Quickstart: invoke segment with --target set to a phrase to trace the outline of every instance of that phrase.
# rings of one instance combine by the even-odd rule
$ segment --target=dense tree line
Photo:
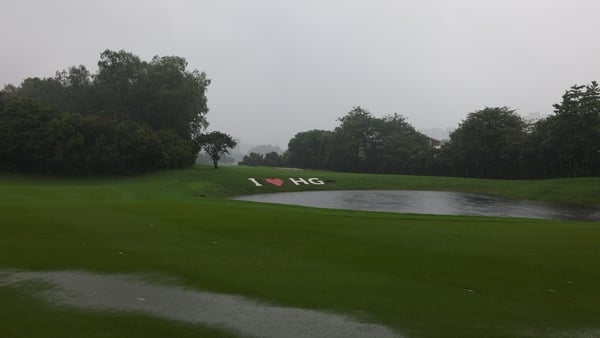
[[[78,113],[64,113],[54,106],[27,99],[13,99],[4,104],[0,114],[0,170],[71,175],[116,174],[129,174],[155,169],[179,168],[194,163],[196,148],[194,144],[186,141],[170,129],[155,130],[146,125],[129,120],[114,120],[95,115],[82,115]]]
[[[451,133],[449,140],[438,149],[434,149],[429,143],[430,139],[417,131],[399,114],[377,118],[358,106],[339,119],[340,125],[332,131],[312,130],[296,134],[289,142],[287,152],[274,163],[278,166],[372,173],[414,174],[492,178],[550,178],[600,175],[600,88],[595,81],[588,85],[571,87],[563,96],[561,102],[554,105],[554,114],[537,121],[527,122],[509,107],[488,107],[468,114],[456,130]],[[254,165],[273,165],[259,154],[248,154],[241,164]]]
[[[562,102],[554,105],[554,114],[534,125],[533,134],[529,144],[531,156],[537,155],[534,159],[534,172],[539,172],[544,177],[561,177],[594,176],[600,175],[600,88],[595,81],[589,85],[572,87],[562,96]]]
[[[415,130],[401,115],[396,114],[378,118],[372,116],[370,112],[360,107],[356,107],[339,119],[340,125],[332,131],[314,130],[298,133],[289,142],[286,156],[287,164],[294,167],[375,173],[389,173],[420,174],[433,158],[434,150],[429,144],[429,138]]]
[[[449,142],[443,146],[436,159],[434,174],[492,178],[547,178],[593,176],[600,176],[600,89],[596,81],[588,85],[571,87],[562,97],[562,102],[554,105],[554,114],[529,124],[512,110],[505,107],[497,108],[487,108],[470,114],[450,136]]]
[[[186,70],[188,64],[184,58],[174,56],[160,57],[156,56],[149,62],[143,61],[138,57],[128,52],[106,50],[101,54],[97,74],[92,74],[83,66],[73,67],[57,73],[53,78],[27,78],[17,87],[9,84],[0,93],[0,169],[18,171],[80,175],[99,174],[132,173],[165,168],[177,168],[193,164],[201,145],[199,141],[202,131],[208,124],[205,116],[208,111],[205,93],[210,82],[204,73]]]
[[[203,72],[187,70],[186,59],[174,56],[156,57],[147,62],[128,52],[106,50],[100,56],[97,73],[92,74],[82,65],[58,72],[51,78],[27,78],[18,86],[9,85],[0,91],[0,170],[81,175],[131,173],[192,165],[201,147],[208,153],[214,165],[235,143],[230,136],[222,133],[202,134],[207,125],[206,115],[208,111],[205,93],[210,81]],[[355,172],[435,175],[492,178],[550,178],[600,175],[600,88],[595,81],[588,85],[571,87],[554,107],[554,114],[534,122],[525,121],[513,110],[507,107],[488,107],[468,114],[441,149],[432,148],[428,137],[420,133],[400,115],[395,114],[377,118],[361,107],[356,107],[339,119],[339,125],[333,130],[312,130],[298,133],[289,141],[288,149],[283,155],[273,152],[265,154],[249,153],[240,164],[282,166]]]
[[[449,142],[444,145],[439,152],[434,163],[437,167],[432,170],[442,175],[455,176],[493,178],[510,178],[519,177],[521,170],[521,152],[526,136],[526,123],[515,111],[505,107],[488,107],[479,111],[468,114],[466,118],[455,131],[451,133]]]
[[[255,152],[250,152],[242,158],[244,159],[237,164],[241,165],[254,166],[282,167],[287,165],[287,158],[281,155],[274,151],[270,151],[263,155],[263,154]]]

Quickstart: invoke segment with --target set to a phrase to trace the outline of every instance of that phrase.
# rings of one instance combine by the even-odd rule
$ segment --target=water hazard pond
[[[517,200],[494,196],[476,194],[438,191],[370,190],[362,191],[312,191],[266,194],[243,196],[234,198],[238,200],[295,205],[324,208],[390,212],[445,215],[497,216],[506,217],[516,217],[567,220],[600,221],[600,206],[577,206],[527,200]]]

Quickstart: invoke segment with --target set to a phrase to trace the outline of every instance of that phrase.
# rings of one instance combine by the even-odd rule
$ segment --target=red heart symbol
[[[270,184],[273,185],[278,186],[278,187],[283,185],[284,183],[284,181],[282,179],[278,178],[266,178],[265,181]]]

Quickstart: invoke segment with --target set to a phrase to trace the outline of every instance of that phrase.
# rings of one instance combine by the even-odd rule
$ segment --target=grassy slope
[[[0,184],[7,186],[36,185],[39,194],[60,194],[67,187],[71,188],[67,195],[60,197],[77,197],[76,190],[81,190],[85,198],[112,200],[126,198],[145,199],[152,198],[227,197],[265,192],[276,192],[306,190],[402,189],[413,190],[433,190],[481,193],[515,198],[586,204],[600,204],[600,178],[588,178],[537,180],[499,180],[420,176],[392,175],[375,175],[306,170],[294,170],[260,167],[224,167],[218,170],[214,170],[208,167],[158,172],[134,177],[116,178],[99,178],[51,179],[47,178],[5,174],[0,176]],[[335,181],[320,186],[315,185],[296,187],[286,179],[291,177],[316,178]],[[247,180],[251,177],[261,180],[267,177],[285,178],[286,182],[281,188],[265,184],[260,189]]]
[[[547,330],[570,330],[598,327],[600,294],[600,225],[593,223],[470,217],[449,217],[339,211],[258,204],[220,199],[225,196],[262,191],[292,190],[292,186],[255,188],[246,177],[318,177],[336,182],[316,188],[345,189],[370,188],[442,189],[494,193],[510,196],[562,200],[567,196],[577,196],[576,202],[599,203],[600,179],[589,179],[515,182],[398,176],[376,176],[322,172],[305,172],[260,168],[224,168],[218,171],[203,168],[150,174],[133,178],[56,180],[9,175],[0,176],[0,268],[33,269],[85,269],[108,272],[151,272],[177,277],[190,286],[259,298],[274,303],[353,314],[390,326],[411,337],[484,337],[539,336]],[[15,290],[0,288],[0,336],[40,337],[44,336],[159,337],[173,331],[178,336],[221,336],[223,332],[137,316],[123,316],[71,311],[45,306]],[[70,322],[71,326],[56,324]]]
[[[181,175],[182,183],[189,183],[188,187],[208,196],[220,197],[265,192],[295,191],[299,189],[286,179],[300,177],[306,178],[315,177],[326,180],[335,181],[321,186],[303,186],[302,190],[327,190],[382,189],[430,190],[471,192],[496,195],[514,198],[552,201],[570,203],[593,204],[600,204],[600,178],[555,179],[551,180],[499,180],[420,176],[394,175],[375,175],[304,170],[300,171],[268,168],[230,167],[215,171],[207,168],[202,172],[197,172],[193,175]],[[287,180],[283,187],[276,187],[266,184],[262,187],[258,188],[248,181],[249,176],[260,180],[267,177],[277,177]],[[198,180],[213,182],[209,185],[197,185]],[[178,175],[175,171],[170,175]]]

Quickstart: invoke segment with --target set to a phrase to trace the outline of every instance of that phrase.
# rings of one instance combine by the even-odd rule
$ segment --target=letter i
[[[260,187],[263,185],[259,183],[256,179],[252,178],[249,178],[247,179],[255,184],[255,186]]]

